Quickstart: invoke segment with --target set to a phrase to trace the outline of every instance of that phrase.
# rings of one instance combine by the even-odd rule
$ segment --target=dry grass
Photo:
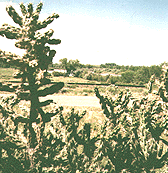
[[[0,82],[5,82],[9,80],[15,80],[13,77],[13,72],[14,74],[17,70],[13,68],[0,68]]]
[[[97,83],[99,82],[93,81],[92,81],[80,78],[74,77],[65,77],[59,76],[61,77],[52,77],[52,80],[55,82],[61,82],[59,81],[66,83],[64,84],[69,83],[94,83],[92,82]]]

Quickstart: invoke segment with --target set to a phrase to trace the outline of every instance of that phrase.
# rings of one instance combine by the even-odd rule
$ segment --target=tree
[[[77,60],[69,60],[68,62],[67,58],[64,58],[59,60],[61,64],[62,67],[66,69],[68,77],[71,73],[73,73],[79,66],[80,68],[80,65],[79,60],[75,59]]]
[[[161,76],[162,72],[162,67],[157,65],[158,66],[155,65],[153,65],[149,67],[151,77],[153,75],[154,75],[159,78]]]
[[[133,83],[134,81],[135,72],[131,71],[128,70],[128,71],[123,72],[121,75],[122,81],[128,83]]]

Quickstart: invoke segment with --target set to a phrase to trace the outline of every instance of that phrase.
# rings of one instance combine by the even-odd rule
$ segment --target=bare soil
[[[71,106],[88,107],[92,107],[101,108],[101,106],[99,102],[99,99],[95,96],[73,96],[57,95],[49,95],[45,97],[41,97],[40,100],[40,101],[44,101],[49,99],[53,99],[54,102],[56,102],[58,106]],[[16,95],[13,93],[9,94],[5,93],[1,93],[3,94],[0,94],[0,98],[2,96],[7,97],[12,95]]]
[[[102,106],[99,103],[99,99],[95,96],[72,96],[56,95],[48,95],[48,96],[40,98],[40,101],[43,101],[49,99],[53,99],[55,103],[56,102],[59,106],[82,106],[95,107],[99,108]]]

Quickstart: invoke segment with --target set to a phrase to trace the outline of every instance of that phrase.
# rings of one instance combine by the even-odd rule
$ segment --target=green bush
[[[52,71],[52,75],[55,77],[61,76],[65,76],[65,73],[59,72],[54,71],[53,73]]]
[[[116,76],[111,76],[107,79],[107,83],[111,84],[115,84],[116,82],[120,82],[121,78],[120,80],[120,77]]]

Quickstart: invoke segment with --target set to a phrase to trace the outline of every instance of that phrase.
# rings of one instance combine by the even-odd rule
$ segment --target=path
[[[55,102],[60,106],[84,106],[101,108],[101,106],[99,102],[99,99],[95,96],[72,96],[56,95],[49,95],[45,97],[41,97],[40,100],[40,101],[44,101],[48,99],[53,99],[54,103]],[[5,96],[16,95],[14,94],[0,94],[0,98],[1,96]]]
[[[48,99],[52,99],[60,106],[81,106],[96,107],[101,108],[101,105],[99,103],[99,99],[97,97],[93,96],[66,96],[58,95],[52,96],[54,95],[48,95],[48,96],[41,98],[40,97],[40,101],[43,101]]]

